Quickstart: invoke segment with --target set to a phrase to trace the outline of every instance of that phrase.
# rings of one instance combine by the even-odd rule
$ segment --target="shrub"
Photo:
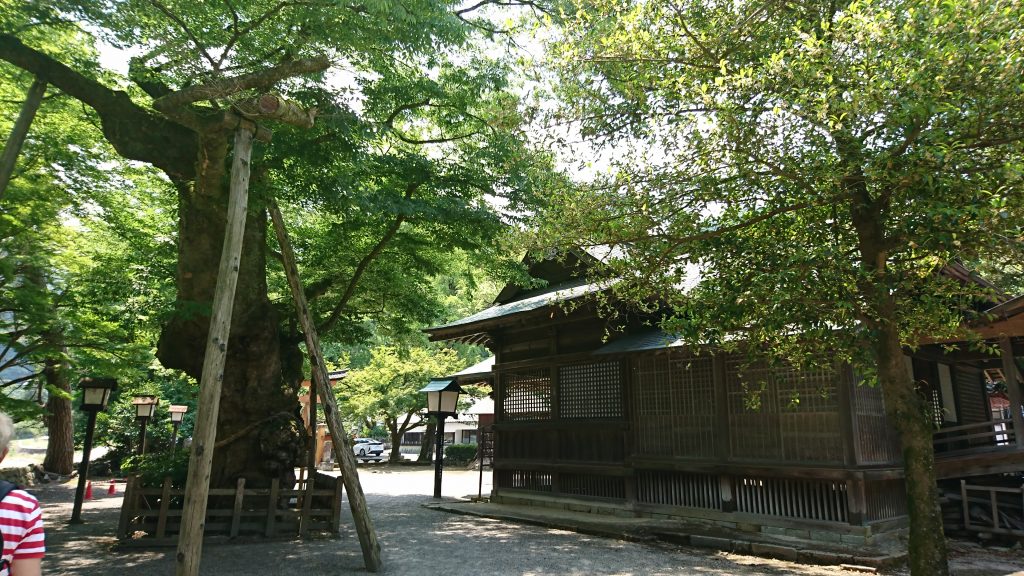
[[[475,458],[477,451],[477,444],[453,444],[445,447],[445,463],[455,465],[465,465]]]
[[[189,458],[189,450],[178,450],[173,452],[162,452],[131,456],[124,459],[121,465],[122,472],[137,475],[140,479],[143,486],[150,487],[157,487],[162,486],[164,478],[170,476],[172,487],[177,488],[183,488],[187,477]]]

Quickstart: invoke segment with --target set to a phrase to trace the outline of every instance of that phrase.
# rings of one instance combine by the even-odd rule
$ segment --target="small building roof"
[[[574,300],[603,291],[610,287],[611,283],[607,281],[592,283],[583,278],[552,285],[542,289],[528,293],[521,299],[503,304],[497,304],[471,315],[443,325],[428,328],[424,330],[432,335],[432,339],[465,339],[479,333],[473,330],[472,325],[489,323],[525,313],[544,309],[557,304]]]
[[[492,373],[495,362],[495,357],[492,355],[480,362],[464,369],[451,375],[451,377],[456,377],[460,379],[465,379],[465,377],[476,376],[488,376]]]

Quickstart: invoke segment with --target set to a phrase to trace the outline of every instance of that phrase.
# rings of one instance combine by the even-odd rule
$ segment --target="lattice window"
[[[720,481],[717,475],[677,472],[639,471],[636,476],[636,485],[638,502],[647,504],[717,510],[721,509]]]
[[[778,397],[780,430],[783,458],[793,461],[816,461],[839,462],[843,461],[843,452],[837,388],[838,375],[832,366],[798,369],[788,366],[774,368],[772,375]]]
[[[709,457],[714,455],[714,428],[716,409],[712,358],[708,356],[697,357],[681,354],[644,356],[638,360],[634,390],[634,428],[636,432],[636,452],[640,454],[683,457]]]
[[[559,367],[559,393],[560,417],[567,419],[619,419],[623,417],[621,365],[619,362],[604,362],[600,363],[567,365]]]
[[[880,389],[876,386],[869,386],[858,382],[854,386],[856,436],[861,454],[861,464],[879,464],[900,462],[901,456],[898,441],[894,428],[890,426],[886,416],[884,403]]]
[[[504,419],[512,421],[547,420],[552,418],[551,400],[552,396],[552,390],[549,370],[545,368],[515,372],[501,374],[505,392],[503,402]]]
[[[762,363],[749,364],[745,356],[731,355],[726,358],[725,382],[728,396],[728,407],[732,457],[759,459],[780,459],[782,455],[782,444],[780,434],[778,397],[773,392],[771,369]]]
[[[808,480],[750,477],[739,477],[735,483],[737,511],[763,515],[846,523],[848,519],[848,505],[845,481],[831,480]]]
[[[939,390],[935,389],[930,390],[931,399],[931,412],[934,428],[941,428],[944,420],[943,416],[944,414]]]

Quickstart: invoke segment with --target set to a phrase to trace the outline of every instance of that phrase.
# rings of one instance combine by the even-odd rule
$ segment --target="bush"
[[[453,444],[446,446],[444,451],[445,457],[444,459],[446,464],[459,465],[463,465],[467,464],[475,458],[477,451],[477,444]]]
[[[188,472],[189,450],[179,450],[172,452],[162,452],[131,456],[124,459],[121,465],[122,473],[138,475],[144,487],[161,487],[165,477],[170,477],[172,488],[184,488]]]

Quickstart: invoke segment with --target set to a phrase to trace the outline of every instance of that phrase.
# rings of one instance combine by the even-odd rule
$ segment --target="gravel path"
[[[815,576],[857,574],[830,567],[805,565],[670,545],[627,542],[541,527],[520,525],[503,521],[448,514],[424,508],[422,504],[432,502],[432,470],[372,464],[360,466],[360,476],[381,543],[385,574],[400,575],[581,575],[608,575],[781,576],[790,575]],[[36,492],[44,503],[49,553],[43,564],[46,575],[174,575],[173,549],[115,551],[113,533],[116,526],[123,484],[114,496],[107,496],[108,483],[94,483],[95,500],[87,501],[83,515],[86,525],[67,526],[75,486],[71,484],[41,486]],[[204,547],[201,574],[222,576],[269,574],[365,574],[359,545],[345,505],[340,539],[296,541],[265,541],[236,544],[210,544]],[[477,472],[445,471],[444,497],[463,497],[477,494]],[[997,576],[1024,569],[1024,561],[1014,552],[1015,565],[1004,562],[983,571],[956,571],[963,576]]]

